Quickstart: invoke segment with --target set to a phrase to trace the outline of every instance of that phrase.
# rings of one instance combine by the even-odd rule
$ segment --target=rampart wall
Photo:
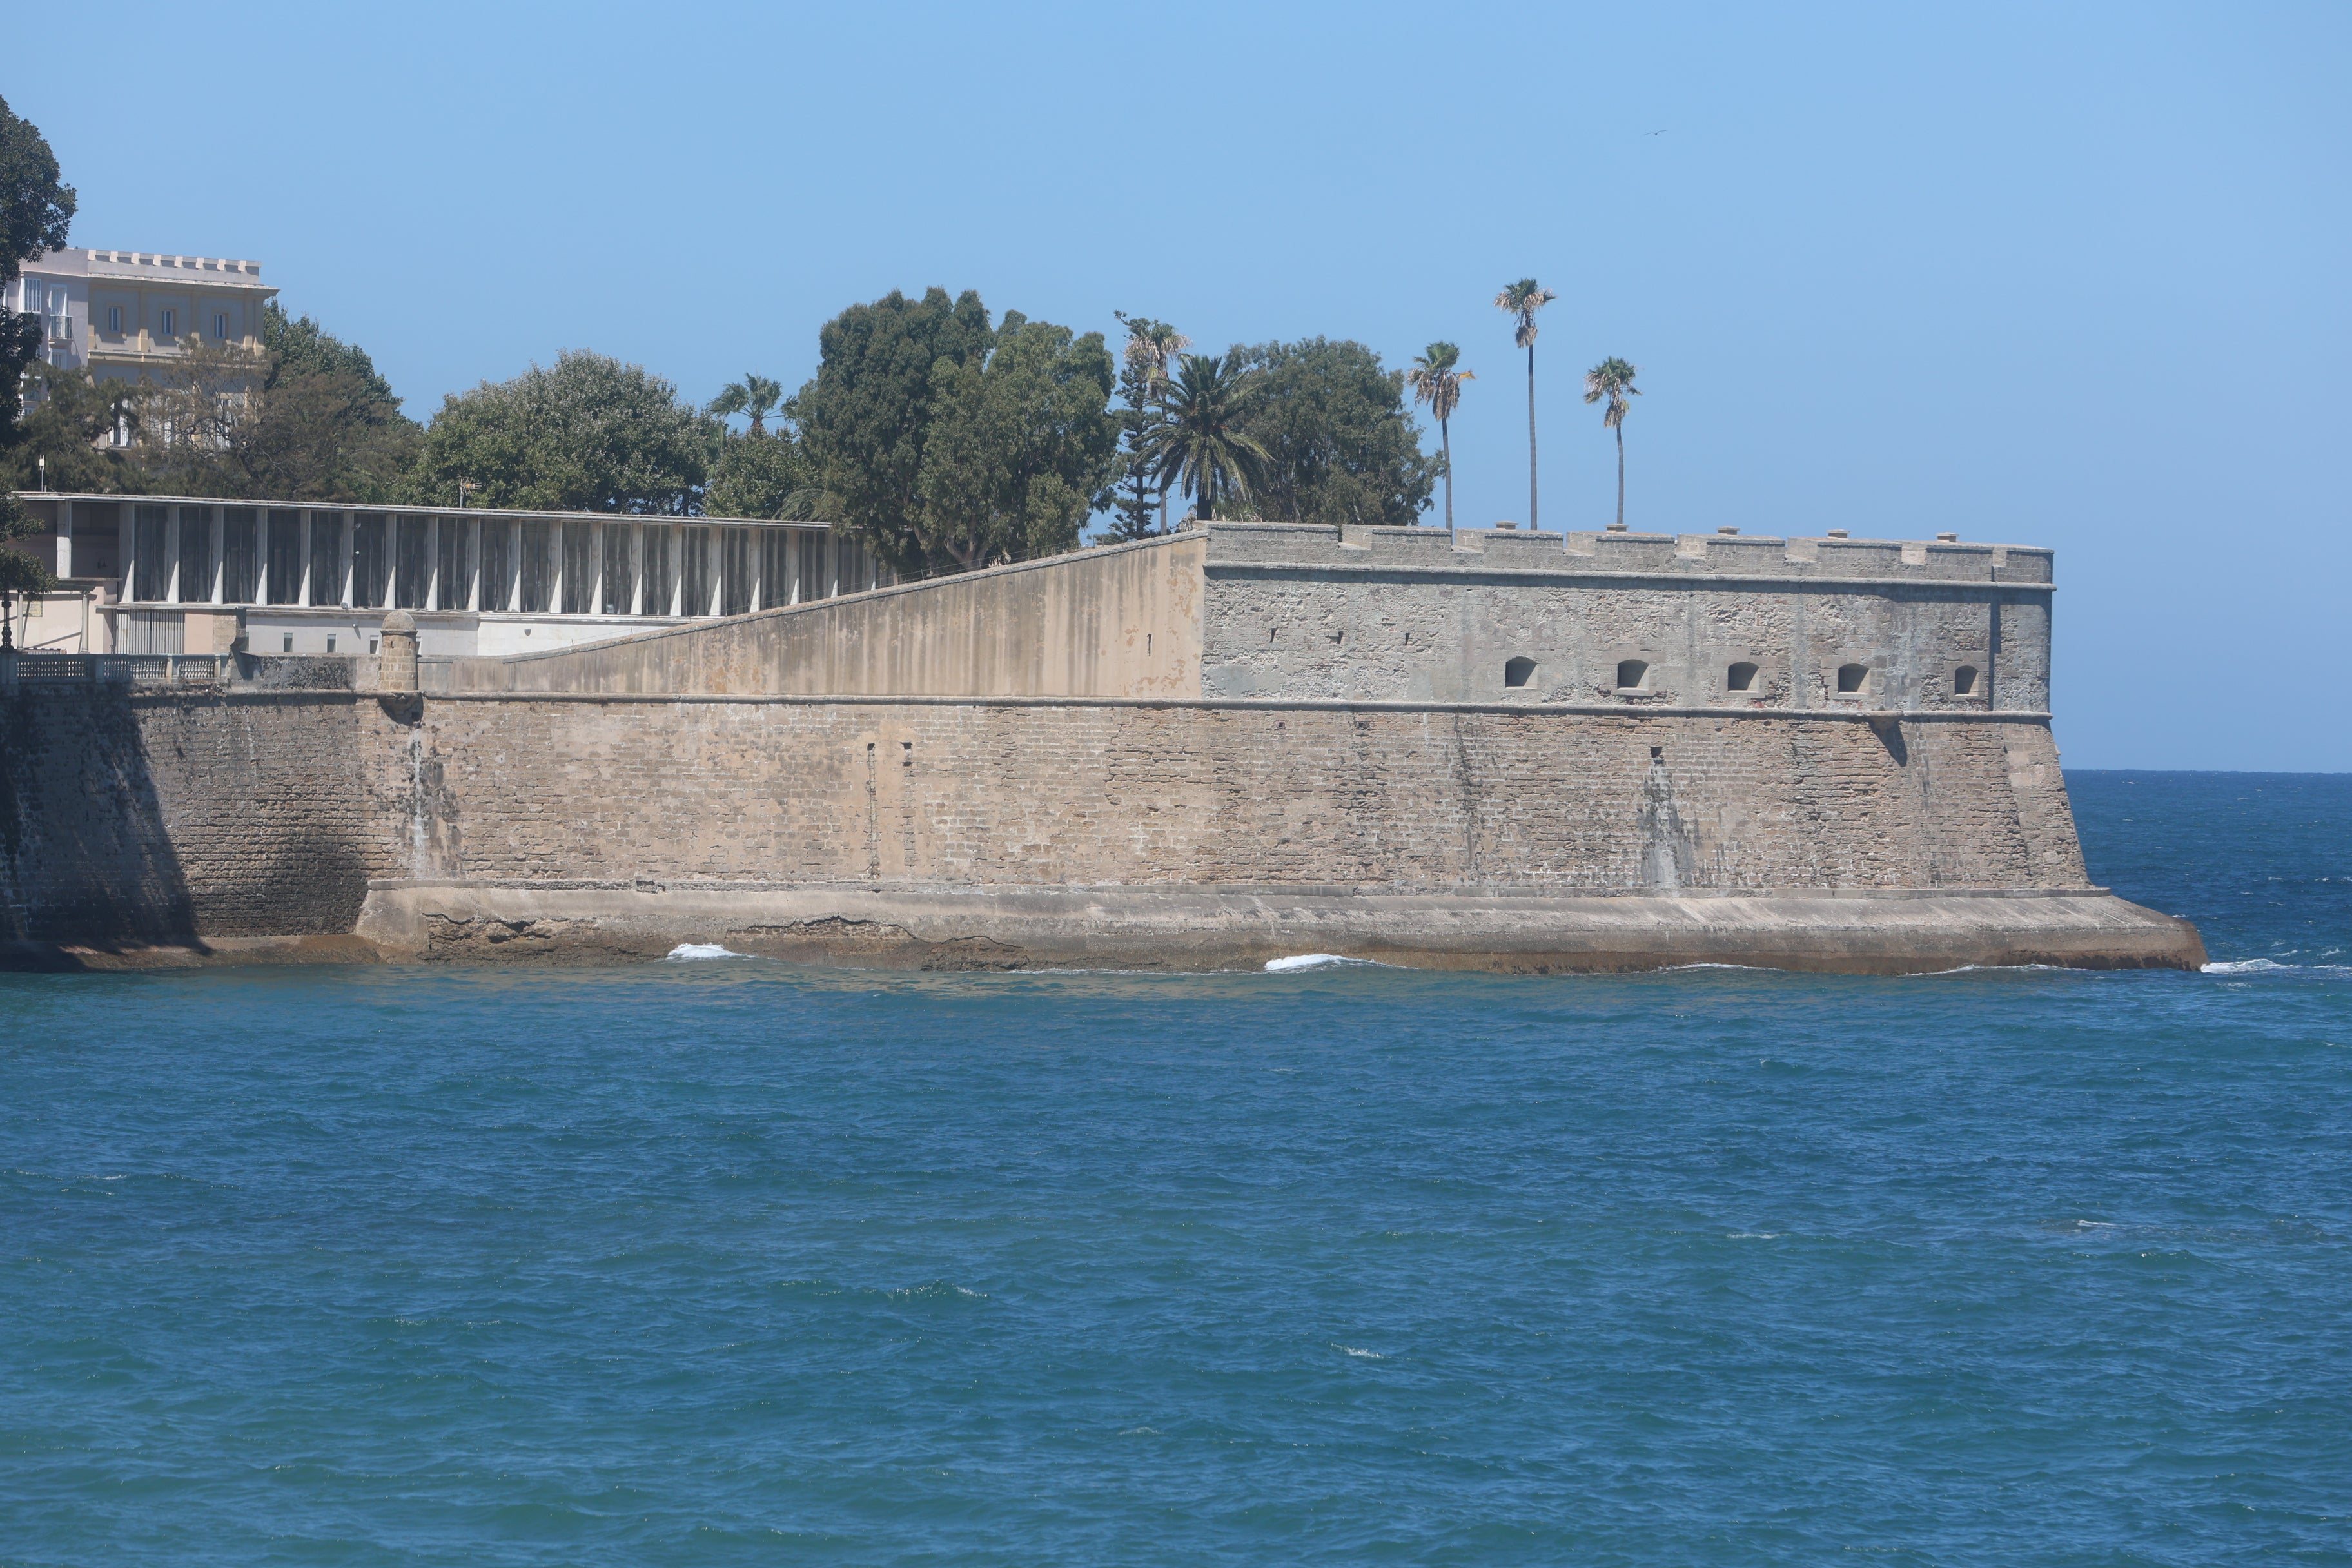
[[[1213,529],[1203,598],[1203,694],[1542,703],[2041,712],[2049,707],[2050,554],[2043,551],[1982,545],[1620,534],[1465,533],[1452,545],[1441,530],[1368,528],[1339,540],[1329,528],[1262,525]],[[1857,664],[1867,672],[1860,689],[1840,692],[1838,670]],[[1645,667],[1636,687],[1620,687],[1618,672],[1630,660]]]
[[[620,701],[427,700],[420,724],[423,793],[413,822],[382,822],[378,862],[424,845],[412,875],[476,879],[662,879],[916,882],[976,886],[1170,883],[1575,889],[2082,887],[2084,877],[2047,727],[2034,721],[1924,720],[1887,734],[1859,720],[1628,715],[1602,718],[1476,709],[1059,702]]]
[[[454,663],[436,677],[446,690],[1352,699],[1399,701],[2042,712],[2049,706],[2050,553],[2011,546],[1698,536],[1218,524],[1185,534],[543,655]],[[1854,665],[1868,671],[1858,689],[1839,690],[1838,670]],[[1617,682],[1629,659],[1646,670],[1635,688]]]
[[[112,942],[163,941],[189,936],[299,935],[351,931],[373,876],[387,873],[384,798],[374,790],[386,771],[359,718],[378,709],[375,700],[345,693],[150,694],[105,686],[24,690],[0,699],[0,938]]]
[[[950,964],[1223,963],[1307,950],[1503,968],[1622,967],[1701,959],[1878,970],[2013,962],[2179,964],[2200,955],[2194,931],[2088,886],[2047,721],[2047,555],[1905,545],[1803,552],[1804,542],[1486,535],[1221,526],[1169,540],[527,658],[446,666],[449,684],[551,689],[361,692],[85,689],[0,693],[8,744],[0,819],[7,936],[115,942],[352,931],[394,953],[472,957],[648,955],[691,940],[789,956]],[[1984,658],[1992,693],[1970,698],[1937,684],[1955,660]],[[1709,687],[1707,671],[1736,658],[1771,675],[1751,693]],[[1837,662],[1862,660],[1872,681],[1851,693],[1826,689]],[[1524,659],[1538,678],[1487,691],[1486,668]],[[1611,680],[1629,648],[1644,660],[1640,686]]]
[[[1182,696],[1200,692],[1201,562],[1207,542],[1197,532],[669,629],[549,654],[456,661],[438,673],[439,684],[451,690],[851,694]]]

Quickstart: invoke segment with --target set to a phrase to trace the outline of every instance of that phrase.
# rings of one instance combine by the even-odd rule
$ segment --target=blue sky
[[[1613,503],[1613,454],[1578,381],[1604,354],[1634,361],[1646,391],[1627,426],[1631,521],[1638,528],[1978,538],[2059,548],[2057,710],[2069,766],[2352,770],[2352,557],[2347,471],[2352,439],[2352,6],[2315,5],[1276,6],[247,5],[215,25],[173,5],[115,5],[74,69],[0,66],[0,93],[47,133],[80,193],[78,244],[258,258],[289,308],[368,348],[420,418],[446,394],[584,346],[645,363],[700,399],[748,369],[798,384],[814,368],[818,325],[848,302],[935,282],[1083,330],[1116,331],[1115,309],[1168,318],[1204,346],[1318,333],[1365,340],[1397,365],[1435,337],[1458,341],[1478,378],[1454,425],[1459,521],[1526,517],[1525,373],[1492,294],[1529,273],[1558,290],[1536,352],[1545,523],[1598,527]]]

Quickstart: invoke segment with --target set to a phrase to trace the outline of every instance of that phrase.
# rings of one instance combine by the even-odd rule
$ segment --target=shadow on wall
[[[194,910],[183,865],[169,837],[139,720],[125,691],[85,689],[61,692],[21,691],[0,699],[0,939],[132,943],[184,938],[195,930]]]

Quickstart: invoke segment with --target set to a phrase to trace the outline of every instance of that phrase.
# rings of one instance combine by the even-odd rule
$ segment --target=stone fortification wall
[[[1303,705],[723,700],[426,700],[413,741],[372,743],[384,799],[417,784],[407,805],[379,819],[372,862],[408,861],[412,878],[925,883],[976,888],[1077,884],[1302,884],[1409,889],[1507,887],[1558,892],[1718,889],[2081,888],[2084,876],[2054,752],[2043,723],[1955,718],[1915,721],[1884,732],[1859,720],[1559,713]]]
[[[149,694],[106,687],[26,688],[0,700],[0,938],[113,942],[155,941],[200,931],[221,936],[342,932],[352,929],[372,876],[386,873],[383,800],[371,796],[368,781],[384,774],[383,758],[368,754],[358,714],[374,700],[333,694]]]
[[[1202,694],[1468,701],[2042,712],[2049,707],[2050,552],[2009,546],[1608,533],[1579,534],[1370,529],[1258,524],[1212,526],[1205,569]],[[1839,668],[1858,664],[1867,672],[1860,690],[1839,691]],[[1644,667],[1638,688],[1620,688],[1619,671],[1630,660]],[[1733,689],[1733,670],[1744,664],[1747,689]]]
[[[792,694],[1295,698],[1452,702],[2041,712],[2048,710],[2052,555],[2044,550],[1980,544],[1602,533],[1588,534],[1219,523],[1181,535],[783,610],[650,633],[583,649],[504,659],[460,660],[433,671],[428,684],[453,691],[729,692]],[[1842,690],[1840,670],[1864,670],[1859,687]],[[1635,685],[1620,684],[1629,662],[1643,671]]]
[[[435,674],[449,690],[859,694],[1176,696],[1199,694],[1202,537],[1195,532],[646,634],[575,649],[501,659],[460,659]]]
[[[1307,950],[1496,968],[1628,967],[1704,959],[1880,971],[1977,963],[2190,963],[2201,960],[2194,931],[2088,888],[2047,721],[2047,553],[1931,546],[1216,525],[1173,538],[522,659],[458,661],[425,693],[62,689],[0,699],[8,743],[0,819],[7,937],[125,941],[357,931],[386,952],[444,956],[641,956],[722,937],[775,956],[935,964],[1226,963]],[[1761,684],[1736,692],[1710,674],[1732,660],[1755,664]],[[1990,679],[1990,699],[1949,684],[1961,661]],[[1841,662],[1867,670],[1861,689],[1831,689]]]

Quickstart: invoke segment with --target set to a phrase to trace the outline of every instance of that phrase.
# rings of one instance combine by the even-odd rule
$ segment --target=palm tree
[[[1515,344],[1528,351],[1528,417],[1530,451],[1530,500],[1528,524],[1531,531],[1538,526],[1537,458],[1533,349],[1538,333],[1536,313],[1558,297],[1530,277],[1510,284],[1497,294],[1494,305],[1516,317]]]
[[[1270,455],[1265,447],[1240,427],[1248,389],[1236,355],[1211,356],[1185,354],[1162,395],[1159,421],[1147,437],[1146,451],[1164,490],[1171,480],[1180,480],[1194,498],[1197,517],[1211,521],[1216,499],[1221,493],[1246,497],[1263,480]]]
[[[1462,383],[1475,379],[1475,374],[1456,369],[1460,353],[1458,346],[1448,342],[1431,342],[1423,355],[1416,357],[1408,377],[1417,402],[1427,403],[1441,426],[1441,439],[1445,459],[1446,481],[1445,522],[1450,532],[1454,528],[1449,416],[1458,406]]]
[[[1603,427],[1615,430],[1618,459],[1618,498],[1616,523],[1622,530],[1624,521],[1624,467],[1622,424],[1628,407],[1626,397],[1642,395],[1633,383],[1639,370],[1622,359],[1612,356],[1586,373],[1584,403],[1606,402]]]
[[[709,406],[708,412],[715,416],[727,417],[740,413],[748,415],[751,435],[764,436],[764,420],[780,404],[782,395],[781,384],[773,380],[748,373],[741,381],[729,384]]]
[[[1127,364],[1141,373],[1147,402],[1163,398],[1169,384],[1169,366],[1191,343],[1191,340],[1169,324],[1147,318],[1129,318],[1121,313],[1115,313],[1129,329],[1123,353]],[[1163,479],[1160,485],[1160,533],[1168,532],[1168,483]]]

